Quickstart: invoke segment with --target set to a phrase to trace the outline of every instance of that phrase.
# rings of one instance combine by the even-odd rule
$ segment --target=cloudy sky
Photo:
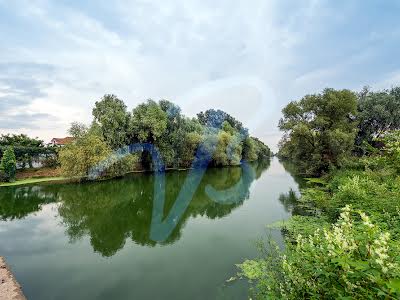
[[[130,109],[147,99],[168,99],[179,104],[185,114],[191,116],[200,111],[211,107],[224,109],[248,125],[252,134],[258,136],[274,148],[280,136],[277,125],[282,107],[291,100],[295,100],[308,93],[318,92],[326,87],[360,89],[366,84],[376,89],[388,88],[400,82],[400,61],[398,57],[400,42],[400,1],[327,1],[319,0],[287,1],[248,0],[154,1],[68,1],[0,0],[0,133],[26,133],[47,140],[64,136],[69,125],[73,121],[90,122],[93,103],[106,93],[113,93],[123,99]]]

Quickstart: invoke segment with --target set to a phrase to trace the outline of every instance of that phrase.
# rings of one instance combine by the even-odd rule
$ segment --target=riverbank
[[[1,182],[0,187],[14,186],[30,184],[46,182],[55,181],[59,181],[68,180],[68,178],[62,176],[60,168],[32,168],[30,169],[17,170],[16,177],[16,181],[12,182]]]
[[[287,221],[279,223],[286,237],[286,247],[281,251],[271,251],[260,259],[245,261],[240,267],[244,276],[256,283],[257,296],[262,297],[299,299],[320,297],[334,299],[346,296],[353,299],[400,299],[400,209],[399,205],[400,191],[399,144],[385,146],[385,151],[379,154],[366,157],[349,159],[341,169],[333,170],[322,178],[308,180],[308,185],[302,189],[300,199],[289,193],[281,198],[298,213]]]
[[[50,182],[59,181],[74,181],[78,182],[83,180],[87,177],[65,177],[61,176],[60,169],[43,168],[41,169],[30,169],[22,171],[17,173],[17,180],[13,182],[8,182],[0,183],[0,187],[4,187],[24,185],[30,184]],[[99,178],[93,181],[104,181],[112,179],[121,178],[125,176],[130,174],[141,173],[150,173],[155,172],[152,170],[134,170],[118,176],[112,177],[105,177]],[[181,172],[190,170],[193,168],[165,168],[165,172],[174,172],[172,171]],[[232,166],[214,167],[211,168],[236,168],[241,166],[239,165],[230,165]],[[53,176],[42,176],[44,175],[55,175]],[[249,163],[255,163],[254,161]],[[267,159],[270,160],[270,158]]]
[[[41,177],[37,178],[30,178],[14,181],[16,182],[10,182],[2,183],[1,182],[0,187],[4,187],[15,186],[31,184],[38,183],[50,182],[57,181],[65,181],[69,180],[69,178],[63,177]]]
[[[9,267],[6,263],[4,258],[0,256],[0,300],[26,300],[25,296],[24,296],[20,286],[13,275]]]

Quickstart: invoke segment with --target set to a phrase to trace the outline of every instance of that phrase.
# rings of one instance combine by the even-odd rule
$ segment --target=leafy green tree
[[[377,92],[373,92],[366,88],[359,94],[358,107],[358,111],[359,129],[356,140],[356,146],[363,148],[365,142],[372,145],[377,145],[376,139],[382,137],[387,131],[392,130],[400,129],[400,87],[395,87],[390,90],[386,90]]]
[[[327,171],[331,167],[340,166],[344,159],[351,154],[357,130],[357,123],[355,120],[357,104],[357,98],[356,94],[348,90],[342,90],[326,89],[320,94],[308,95],[304,97],[299,101],[294,101],[288,104],[283,110],[283,117],[279,123],[279,128],[284,132],[284,136],[280,143],[280,156],[286,158],[293,160],[298,166],[300,172],[311,175],[318,175]]]
[[[127,108],[123,101],[119,99],[114,95],[110,94],[105,94],[101,100],[96,102],[92,112],[95,121],[100,125],[100,129],[102,133],[104,139],[109,146],[113,149],[117,149],[121,147],[121,146],[125,146],[128,141],[128,133],[130,116],[128,112],[127,113]]]
[[[152,100],[149,100],[145,103],[140,104],[135,108],[133,110],[130,122],[130,133],[132,142],[151,143],[156,145],[160,144],[166,154],[164,159],[168,159],[167,164],[170,163],[170,158],[174,155],[170,153],[166,153],[167,148],[161,139],[159,140],[165,132],[167,128],[168,117],[166,112],[162,110],[159,104]],[[152,158],[148,152],[143,152],[141,159],[142,167],[145,169],[152,169]]]
[[[133,141],[144,142],[149,142],[153,143],[164,134],[167,126],[167,115],[156,102],[152,100],[148,100],[146,103],[140,104],[135,108],[133,110],[131,119],[130,124],[130,132],[133,138]]]
[[[271,157],[272,153],[269,147],[262,142],[262,141],[257,138],[253,137],[251,137],[256,147],[257,159],[262,160],[262,159],[266,159]]]
[[[243,159],[245,159],[247,161],[253,161],[257,160],[258,156],[257,155],[257,151],[255,143],[253,139],[249,137],[247,137],[243,142]]]
[[[13,148],[10,145],[4,152],[0,165],[0,173],[2,173],[1,177],[4,181],[11,182],[15,181],[16,171],[16,159]]]
[[[218,110],[208,110],[199,114],[199,118],[188,118],[183,115],[179,106],[167,100],[161,100],[157,102],[150,100],[135,107],[131,114],[127,113],[126,105],[114,95],[105,95],[100,101],[96,102],[93,112],[94,119],[90,127],[79,123],[73,123],[69,132],[75,139],[76,143],[62,149],[62,158],[64,167],[66,174],[74,174],[78,176],[84,176],[88,169],[82,162],[77,166],[77,170],[73,170],[72,158],[68,166],[68,156],[80,151],[87,152],[83,141],[91,139],[94,144],[99,145],[104,142],[108,145],[108,151],[113,150],[129,143],[150,143],[156,146],[160,153],[166,167],[171,168],[190,167],[201,144],[205,143],[199,155],[207,157],[210,153],[212,157],[211,165],[218,166],[238,165],[245,156],[248,161],[269,156],[269,148],[260,141],[249,137],[247,129],[237,120],[225,112]],[[109,161],[112,166],[109,170],[105,170],[105,176],[119,176],[134,169],[152,169],[152,157],[144,150],[139,156],[133,156],[119,162]],[[247,140],[251,145],[247,145],[243,138]],[[247,149],[252,153],[246,153]]]
[[[162,136],[156,143],[160,150],[167,166],[170,167],[188,167],[190,166],[195,155],[196,150],[202,139],[201,135],[203,131],[203,126],[199,123],[197,119],[193,119],[187,118],[181,114],[181,110],[180,107],[166,100],[161,100],[159,104],[161,108],[167,115],[167,124],[165,132]]]
[[[263,142],[256,138],[252,137],[247,137],[243,142],[243,146],[242,157],[247,161],[252,161],[266,159],[270,157],[271,156],[271,152],[268,146],[266,146]]]
[[[45,147],[44,142],[37,138],[31,138],[24,134],[9,134],[5,135],[0,135],[0,153],[6,150],[9,146],[13,147],[16,158],[17,163],[21,168],[25,168],[26,166],[33,167],[33,161],[41,155],[55,155],[55,149],[49,147]]]
[[[8,134],[6,135],[1,135],[0,138],[0,145],[3,146],[9,146],[11,145],[29,147],[43,147],[45,143],[41,140],[37,138],[31,138],[24,134]]]
[[[219,110],[209,109],[204,112],[200,112],[197,116],[200,123],[205,126],[218,129],[222,128],[223,124],[225,121],[229,123],[229,125],[242,134],[247,135],[249,131],[245,128],[244,128],[242,123],[229,114],[221,110]]]
[[[66,145],[59,150],[59,159],[61,166],[62,173],[66,176],[86,177],[89,173],[90,169],[108,157],[111,152],[110,148],[101,136],[95,134],[89,129],[82,128],[82,132],[79,132],[78,138],[76,138],[74,142]]]
[[[73,122],[70,127],[68,131],[69,134],[76,139],[78,139],[82,138],[87,134],[89,129],[88,128],[86,125],[78,122]]]

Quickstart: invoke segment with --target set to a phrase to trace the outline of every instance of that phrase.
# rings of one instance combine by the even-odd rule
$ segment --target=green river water
[[[195,191],[194,196],[184,200],[184,204],[175,202],[189,171],[166,172],[165,203],[161,206],[163,211],[154,211],[154,175],[150,173],[130,175],[120,179],[90,183],[59,183],[0,188],[0,255],[6,258],[28,299],[198,299],[248,299],[248,285],[240,280],[227,283],[226,280],[235,275],[237,271],[235,264],[257,256],[256,240],[270,233],[279,242],[282,238],[279,230],[268,231],[265,225],[288,218],[291,213],[291,207],[282,196],[291,190],[298,191],[298,184],[275,157],[270,163],[253,164],[254,176],[237,189],[232,188],[241,181],[242,171],[240,167],[208,169]],[[152,229],[154,214],[161,214],[170,230]],[[216,191],[223,191],[224,201],[215,201],[208,191],[211,187]]]

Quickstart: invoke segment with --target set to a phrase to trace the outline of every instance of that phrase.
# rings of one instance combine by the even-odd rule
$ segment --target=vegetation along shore
[[[96,179],[114,178],[133,172],[154,170],[151,154],[145,151],[125,155],[122,159],[113,153],[131,144],[153,144],[159,152],[166,170],[177,170],[190,168],[196,155],[210,155],[209,167],[238,166],[242,160],[253,161],[269,158],[271,154],[270,148],[258,139],[249,135],[248,131],[240,121],[223,111],[211,109],[201,112],[194,118],[185,117],[178,106],[166,100],[157,102],[150,100],[137,106],[130,112],[124,102],[115,96],[108,94],[96,102],[92,112],[93,120],[89,126],[74,122],[69,130],[69,143],[62,146],[45,145],[43,141],[23,135],[4,135],[0,137],[0,150],[2,157],[0,168],[0,180],[10,185],[49,181],[48,177],[55,177],[51,180],[87,180],[90,170],[107,159],[108,165]],[[35,170],[32,165],[39,159],[43,167]],[[203,151],[198,151],[201,145]]]
[[[245,261],[239,266],[241,275],[253,283],[253,293],[257,299],[400,299],[400,293],[400,156],[400,88],[396,87],[389,90],[375,92],[365,88],[359,94],[348,90],[327,89],[318,94],[308,95],[299,100],[289,103],[284,109],[279,125],[284,134],[280,143],[279,158],[292,162],[298,173],[305,177],[310,177],[299,198],[292,192],[288,193],[284,201],[292,206],[293,217],[288,221],[277,224],[285,234],[286,242],[282,249],[271,240],[264,243],[259,259]]]

